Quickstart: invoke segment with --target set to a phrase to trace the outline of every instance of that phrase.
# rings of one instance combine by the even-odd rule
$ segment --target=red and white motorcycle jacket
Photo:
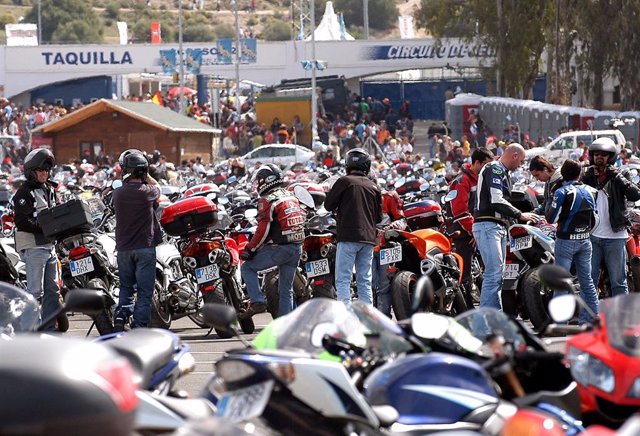
[[[258,226],[255,234],[244,250],[255,251],[264,244],[281,244],[302,243],[305,237],[304,230],[305,214],[299,204],[298,199],[288,191],[282,188],[278,188],[258,200]]]

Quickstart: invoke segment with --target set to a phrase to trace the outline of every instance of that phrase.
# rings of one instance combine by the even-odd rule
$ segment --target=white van
[[[592,131],[586,130],[584,131],[575,131],[563,133],[544,147],[536,147],[526,151],[526,158],[529,159],[538,155],[543,155],[548,159],[553,160],[562,158],[566,159],[571,157],[578,147],[579,142],[582,141],[588,146],[596,139],[602,137],[608,137],[612,139],[616,145],[618,153],[624,147],[626,140],[622,132],[618,130],[594,130]]]

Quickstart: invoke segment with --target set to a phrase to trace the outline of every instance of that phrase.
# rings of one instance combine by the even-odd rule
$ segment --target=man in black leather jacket
[[[599,219],[591,234],[591,240],[593,248],[592,257],[592,274],[594,285],[598,287],[601,265],[604,259],[609,276],[613,296],[628,293],[626,273],[626,240],[628,236],[626,227],[629,223],[627,216],[628,212],[626,202],[640,200],[640,189],[628,179],[622,171],[613,167],[617,154],[617,150],[614,142],[609,138],[603,137],[595,140],[589,147],[589,155],[591,166],[587,168],[582,180],[584,184],[597,189],[596,206]]]

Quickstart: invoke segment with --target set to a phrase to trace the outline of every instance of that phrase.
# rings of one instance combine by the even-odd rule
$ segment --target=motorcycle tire
[[[223,280],[219,279],[215,285],[214,290],[205,292],[203,292],[203,299],[205,304],[210,303],[216,303],[220,304],[229,305],[227,298],[224,291]],[[223,339],[228,339],[233,337],[233,333],[230,330],[215,328],[215,331],[218,336]]]
[[[279,305],[278,271],[274,270],[267,273],[264,278],[263,285],[263,291],[265,295],[267,303],[267,309],[274,319],[278,317]],[[301,274],[300,270],[297,270],[294,276],[293,287],[294,299],[294,303],[296,307],[310,299],[310,294],[306,288],[306,280],[303,274]]]
[[[68,331],[69,327],[69,320],[66,313],[61,313],[56,319],[56,326],[55,330],[58,332],[62,332],[63,333]]]
[[[394,277],[391,285],[392,299],[392,306],[396,319],[400,321],[409,318],[411,315],[411,304],[417,280],[417,276],[413,273],[409,271],[402,271]]]
[[[100,290],[105,293],[105,310],[96,315],[92,316],[92,318],[96,328],[101,336],[112,333],[114,332],[113,317],[113,307],[114,301],[108,294],[108,286],[104,280],[99,278],[94,278],[88,282],[86,286],[87,288]]]
[[[522,278],[522,292],[524,295],[524,303],[531,322],[536,330],[542,329],[551,320],[547,311],[547,306],[549,301],[553,295],[552,292],[544,295],[544,288],[540,280],[537,267],[526,272]]]
[[[470,309],[467,303],[466,299],[462,290],[460,287],[457,287],[455,294],[452,308],[452,312],[449,316],[455,316],[463,313]],[[473,306],[470,307],[473,308]]]
[[[161,291],[160,285],[156,280],[154,292],[152,298],[152,303],[151,318],[149,323],[149,327],[165,329],[169,329],[172,321],[172,314],[169,308],[162,304],[159,300],[158,296]]]
[[[233,276],[226,276],[224,279],[224,285],[230,290],[228,294],[231,300],[230,303],[236,309],[236,313],[240,313],[243,303],[243,293],[240,285]],[[252,334],[255,330],[255,324],[252,318],[248,318],[239,320],[240,328],[244,334]]]

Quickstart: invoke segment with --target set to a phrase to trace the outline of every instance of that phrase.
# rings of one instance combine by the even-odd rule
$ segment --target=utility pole
[[[42,30],[41,11],[41,0],[38,0],[38,7],[37,11],[38,17],[38,44],[42,46]]]
[[[504,25],[503,21],[502,0],[497,0],[498,29],[499,33],[496,61],[496,93],[498,96],[502,96],[502,81],[501,66],[503,54],[503,43]]]
[[[239,21],[237,0],[233,0],[234,11],[235,21],[235,65],[235,78],[236,82],[235,91],[235,102],[236,122],[239,122],[241,113],[239,95],[240,97],[240,74],[239,70],[240,66],[240,53],[241,49],[239,35]]]
[[[311,32],[312,67],[311,88],[311,111],[312,133],[311,142],[313,142],[318,134],[317,123],[317,104],[316,81],[316,71],[317,63],[315,45],[315,0],[310,0],[310,10]]]
[[[363,16],[364,36],[365,40],[369,40],[369,21],[368,4],[368,0],[363,0]]]

